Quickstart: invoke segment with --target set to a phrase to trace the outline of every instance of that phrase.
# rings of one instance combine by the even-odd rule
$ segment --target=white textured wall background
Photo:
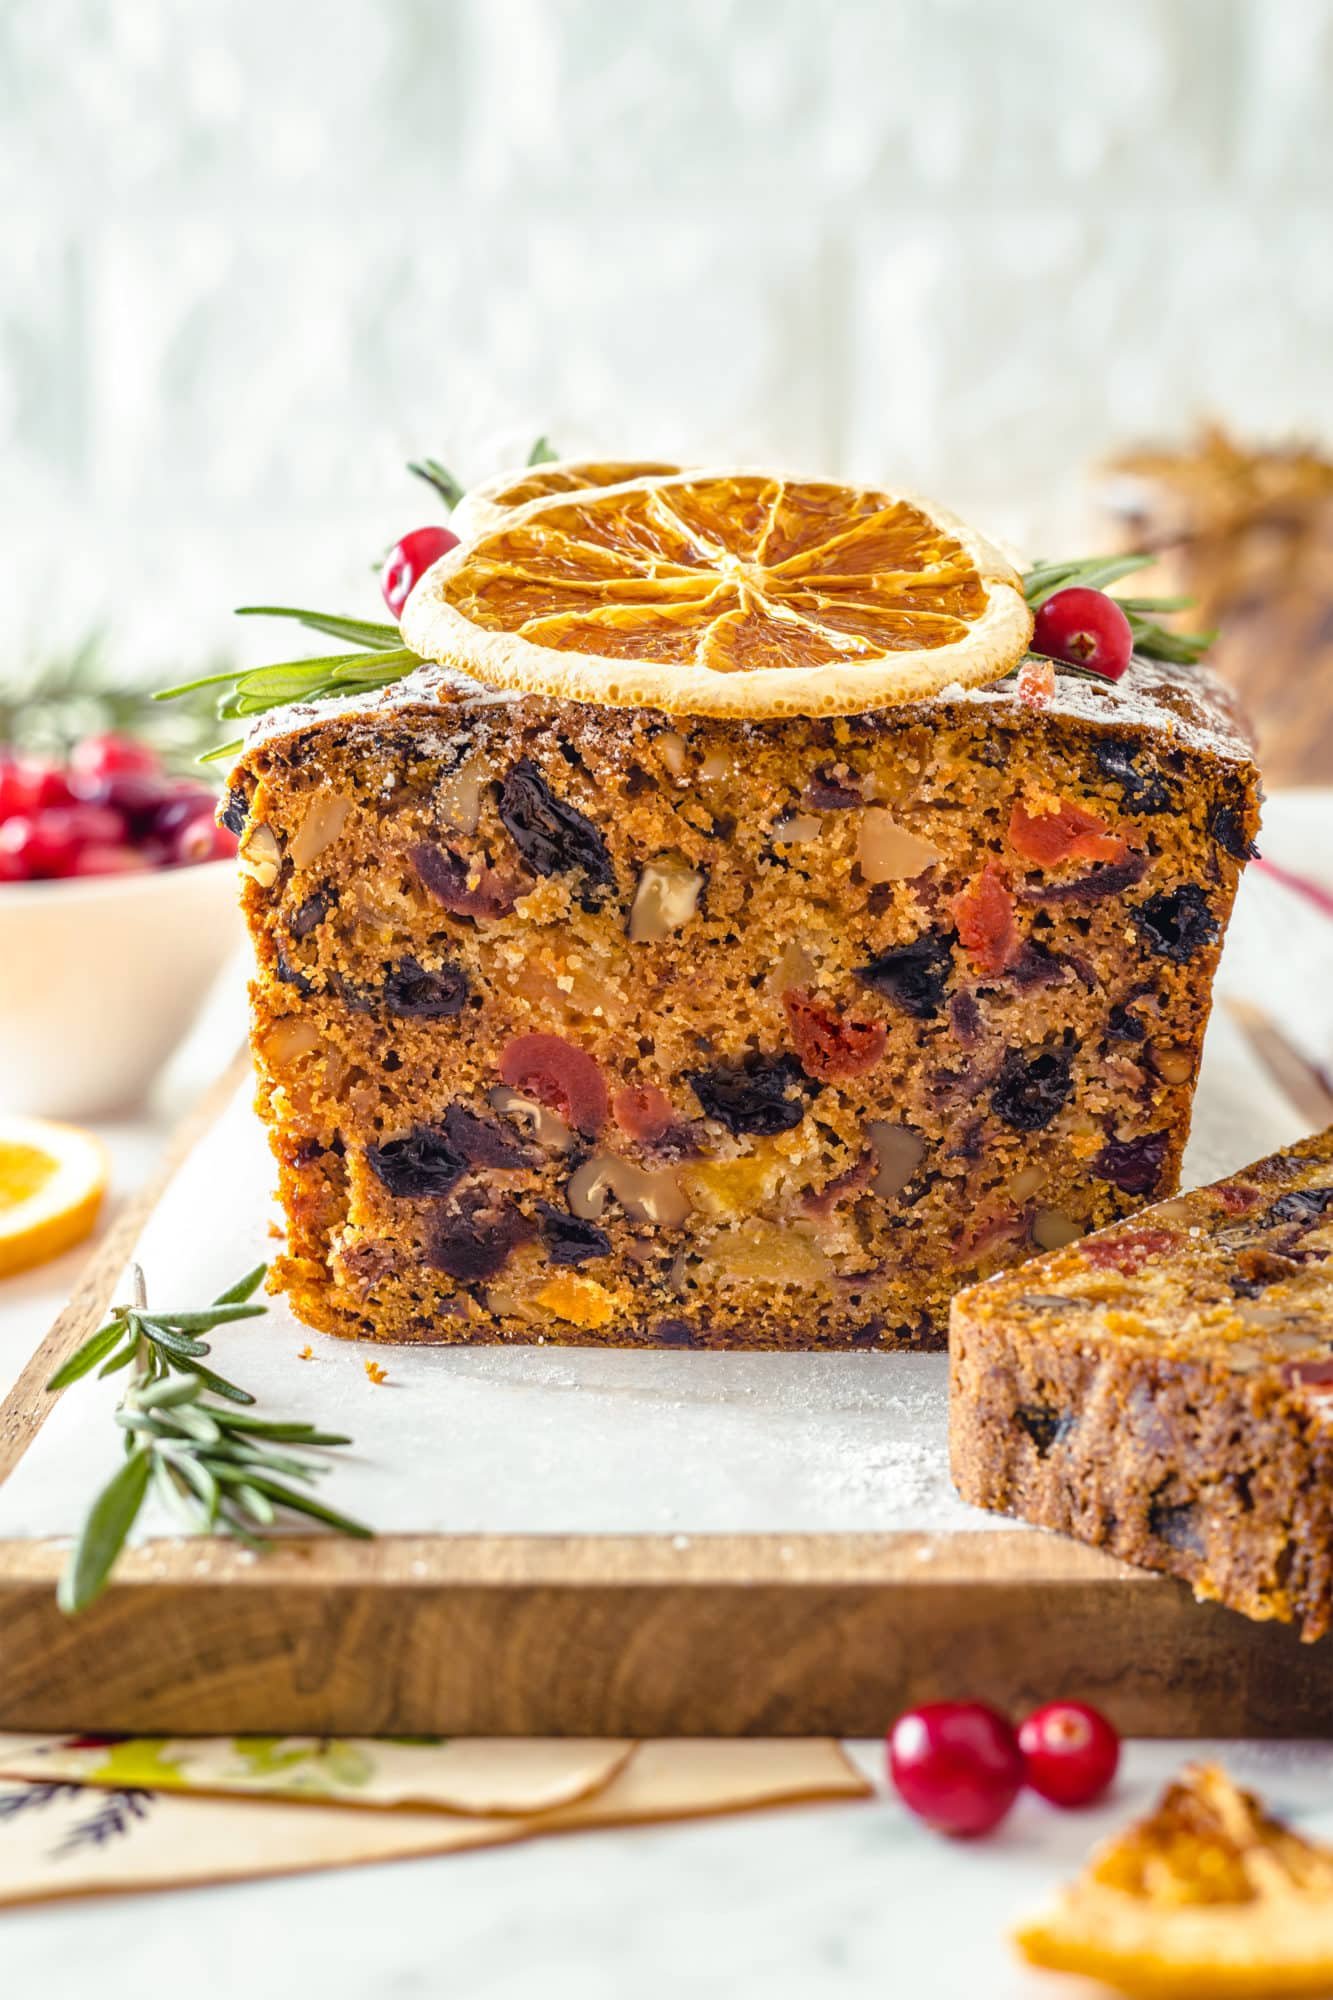
[[[1083,468],[1108,445],[1217,414],[1258,433],[1333,432],[1333,0],[0,0],[0,514],[10,643],[48,642],[108,615],[128,661],[160,665],[235,643],[226,608],[246,597],[370,605],[370,557],[431,507],[399,470],[407,455],[432,451],[477,476],[542,428],[561,445],[775,461],[917,483],[1000,531],[1048,544],[1084,538]]]

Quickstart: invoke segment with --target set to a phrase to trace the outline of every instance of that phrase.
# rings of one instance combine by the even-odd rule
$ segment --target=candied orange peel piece
[[[1194,1765],[1167,1788],[1153,1812],[1096,1850],[1080,1879],[1062,1891],[1054,1909],[1015,1934],[1019,1951],[1032,1964],[1100,1980],[1118,1992],[1148,2000],[1262,2000],[1325,1995],[1333,1989],[1333,1851],[1306,1840],[1273,1816],[1215,1765]]]
[[[726,469],[643,477],[533,500],[514,508],[427,571],[403,610],[403,638],[416,652],[494,687],[617,706],[647,706],[673,713],[766,718],[851,714],[928,698],[950,684],[980,685],[1005,675],[1025,653],[1032,626],[1018,574],[1002,553],[933,503],[876,489]]]

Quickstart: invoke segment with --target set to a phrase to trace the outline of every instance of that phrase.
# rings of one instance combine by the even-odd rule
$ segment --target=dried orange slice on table
[[[403,609],[402,633],[413,650],[493,686],[615,705],[641,705],[678,713],[759,718],[848,714],[929,697],[950,684],[977,685],[1002,677],[1024,655],[1032,627],[1019,576],[1000,551],[933,504],[876,489],[726,470],[654,476],[528,501],[434,565]]]
[[[1097,1850],[1082,1877],[1062,1893],[1055,1910],[1017,1933],[1018,1948],[1032,1964],[1100,1980],[1118,1992],[1151,2000],[1271,2000],[1278,1996],[1318,1996],[1333,1993],[1333,1851],[1307,1841],[1272,1816],[1216,1766],[1191,1766],[1167,1790],[1152,1813]]]
[[[46,1262],[91,1234],[107,1183],[107,1156],[99,1141],[76,1127],[34,1118],[0,1115],[0,1277]]]
[[[589,488],[597,488],[680,471],[675,463],[658,461],[552,460],[505,473],[468,489],[450,516],[450,527],[465,541],[493,528],[506,514],[531,501]]]

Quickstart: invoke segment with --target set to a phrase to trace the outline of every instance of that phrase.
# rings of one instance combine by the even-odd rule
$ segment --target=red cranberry
[[[904,1804],[938,1831],[958,1837],[978,1836],[993,1829],[1008,1812],[1022,1784],[1025,1768],[1014,1731],[1003,1716],[980,1702],[936,1702],[906,1712],[895,1722],[888,1738],[888,1772]]]
[[[14,814],[26,810],[27,797],[18,762],[11,754],[0,754],[0,822]]]
[[[216,803],[215,796],[210,789],[187,780],[179,783],[153,811],[151,826],[152,835],[157,839],[170,840],[187,824],[200,817],[211,817]]]
[[[87,737],[76,744],[69,758],[70,779],[76,790],[82,791],[85,784],[112,777],[154,774],[161,769],[159,757],[149,746],[124,735],[106,733]]]
[[[125,844],[127,831],[125,817],[111,807],[81,802],[62,810],[71,834],[78,846],[118,846]]]
[[[444,555],[458,546],[460,538],[445,527],[429,526],[411,532],[394,545],[385,562],[381,574],[381,588],[386,604],[395,618],[399,617],[410,593],[421,576]]]
[[[1104,591],[1078,586],[1056,592],[1037,610],[1032,644],[1034,652],[1091,670],[1111,680],[1118,680],[1128,668],[1133,649],[1133,636],[1128,617],[1119,604]]]
[[[99,877],[148,871],[153,864],[141,850],[123,845],[94,843],[82,847],[75,857],[69,873],[75,878]]]
[[[63,807],[71,803],[73,796],[65,771],[59,764],[34,756],[21,756],[14,762],[7,790],[12,800],[9,811],[31,814],[50,808]]]
[[[1116,1773],[1120,1749],[1117,1731],[1097,1709],[1079,1702],[1054,1701],[1036,1710],[1021,1724],[1018,1740],[1025,1762],[1027,1783],[1045,1799],[1064,1808],[1088,1804],[1103,1793]]]
[[[21,865],[27,878],[56,878],[70,874],[80,844],[70,810],[52,808],[38,812],[12,815],[0,827],[0,850]]]
[[[175,795],[175,783],[163,774],[150,772],[111,773],[100,778],[86,777],[78,779],[79,797],[87,803],[110,807],[124,815],[135,838],[143,837],[153,831],[156,815]]]
[[[179,865],[189,865],[234,857],[238,847],[237,837],[214,821],[210,807],[202,813],[197,813],[176,831],[170,850],[172,861]]]

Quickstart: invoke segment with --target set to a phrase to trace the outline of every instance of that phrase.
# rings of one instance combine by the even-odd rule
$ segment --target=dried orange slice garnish
[[[1097,1850],[1082,1877],[1062,1893],[1056,1910],[1017,1933],[1017,1946],[1030,1963],[1098,1979],[1120,1992],[1150,2000],[1274,2000],[1272,1996],[1316,1996],[1333,1991],[1333,1852],[1305,1840],[1273,1817],[1215,1766],[1191,1766],[1166,1790],[1152,1814]]]
[[[108,1161],[100,1141],[78,1128],[41,1119],[12,1115],[0,1117],[0,1276],[27,1269],[54,1257],[92,1233],[107,1182]]]
[[[559,460],[513,470],[467,490],[450,517],[450,526],[465,542],[487,532],[512,510],[531,501],[588,488],[600,488],[631,480],[673,473],[681,469],[673,462],[639,461]]]
[[[952,683],[975,685],[1001,677],[1023,656],[1032,628],[1019,577],[1005,557],[959,521],[930,503],[872,489],[751,472],[717,471],[655,476],[528,502],[435,565],[418,584],[402,614],[403,637],[415,651],[493,686],[606,704],[651,706],[673,713],[752,717],[850,714],[927,697]]]

